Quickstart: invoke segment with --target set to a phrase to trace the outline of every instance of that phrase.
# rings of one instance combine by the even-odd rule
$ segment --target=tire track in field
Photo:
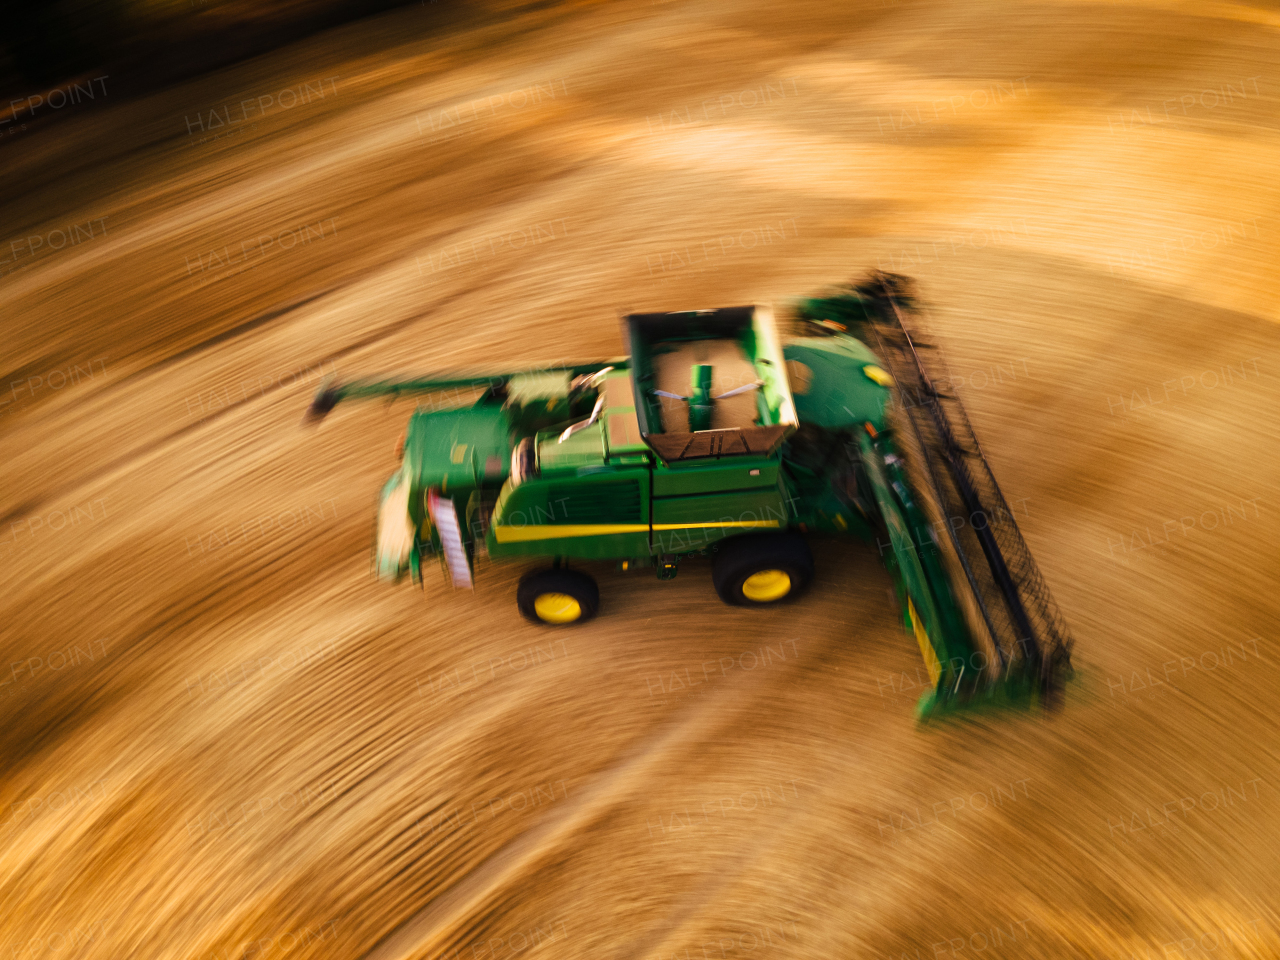
[[[535,876],[539,865],[573,843],[580,834],[630,797],[664,765],[751,711],[764,689],[784,684],[794,676],[802,660],[795,660],[765,679],[759,674],[723,685],[704,701],[684,711],[677,718],[633,748],[607,770],[596,776],[574,803],[558,811],[493,853],[450,889],[438,895],[364,956],[360,960],[397,960],[428,955],[430,951],[458,946],[453,939],[469,919],[483,914],[502,891]],[[810,655],[818,656],[824,647],[820,647]]]

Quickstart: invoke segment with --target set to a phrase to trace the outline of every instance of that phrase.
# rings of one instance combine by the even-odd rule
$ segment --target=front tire
[[[528,574],[520,580],[517,592],[517,604],[522,615],[532,621],[545,625],[558,626],[586,622],[598,612],[599,594],[597,585],[592,577],[579,571],[562,569],[547,569]]]
[[[714,561],[713,582],[720,597],[727,604],[738,606],[761,606],[785,602],[795,598],[807,588],[813,577],[813,562],[811,553],[803,537],[797,533],[788,532],[779,534],[751,534],[734,537],[722,542]]]

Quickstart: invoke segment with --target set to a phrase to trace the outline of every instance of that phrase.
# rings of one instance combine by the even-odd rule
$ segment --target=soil
[[[4,140],[0,469],[1,829],[0,948],[19,957],[1028,957],[1280,957],[1280,767],[1273,721],[1277,671],[1278,193],[1280,22],[1270,7],[1240,3],[679,3],[585,2],[491,7],[441,35],[427,3],[348,25],[209,75]],[[601,615],[579,629],[542,630],[517,615],[518,564],[480,563],[473,595],[430,569],[423,589],[379,583],[370,569],[375,513],[412,402],[343,403],[315,430],[300,421],[323,377],[402,371],[509,371],[620,355],[619,313],[774,302],[777,306],[879,267],[911,275],[992,466],[1076,638],[1077,677],[1056,714],[991,713],[917,726],[923,667],[874,548],[815,541],[816,583],[800,602],[760,613],[719,603],[705,561],[684,562],[674,581],[599,565]]]

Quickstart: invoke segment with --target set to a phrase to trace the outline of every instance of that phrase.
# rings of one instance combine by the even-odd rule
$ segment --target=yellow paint
[[[649,524],[559,524],[555,525],[530,525],[524,526],[494,525],[496,542],[505,543],[630,533],[648,532],[651,528]],[[746,528],[775,528],[780,525],[778,520],[669,524],[652,524],[652,530],[674,530],[725,527]]]
[[[534,606],[537,616],[545,622],[557,624],[573,622],[579,619],[581,615],[581,607],[578,601],[569,595],[558,593],[545,593],[540,595],[535,599]]]
[[[452,449],[451,454],[452,463],[457,464],[462,464],[465,460],[466,454],[469,446],[465,444],[455,444]]]
[[[518,527],[506,525],[496,525],[494,529],[497,542],[505,543],[626,533],[647,532],[649,528],[647,524],[563,524],[559,525],[530,525]]]
[[[879,385],[886,387],[891,387],[895,384],[892,376],[886,371],[879,367],[874,365],[868,365],[862,368],[864,373],[871,380]]]
[[[941,672],[940,664],[926,631],[912,601],[908,598],[908,606],[909,614],[919,646],[932,682],[936,688]]]
[[[784,597],[791,591],[791,580],[788,574],[781,570],[771,569],[758,572],[745,580],[742,587],[742,593],[746,598],[755,602],[764,603],[775,601]]]
[[[750,528],[776,528],[780,525],[778,520],[763,520],[759,521],[739,521],[723,522],[689,523],[652,524],[653,530],[670,530],[727,527]]]

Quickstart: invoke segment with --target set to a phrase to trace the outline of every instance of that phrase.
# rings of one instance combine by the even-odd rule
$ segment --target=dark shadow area
[[[82,85],[96,77],[110,75],[112,96],[136,94],[238,62],[336,26],[404,6],[423,6],[437,27],[452,23],[472,9],[466,0],[328,0],[306,4],[297,0],[192,0],[149,9],[117,0],[55,0],[45,3],[28,0],[0,1],[0,105],[0,121],[40,120],[40,102],[50,90],[78,79]]]

